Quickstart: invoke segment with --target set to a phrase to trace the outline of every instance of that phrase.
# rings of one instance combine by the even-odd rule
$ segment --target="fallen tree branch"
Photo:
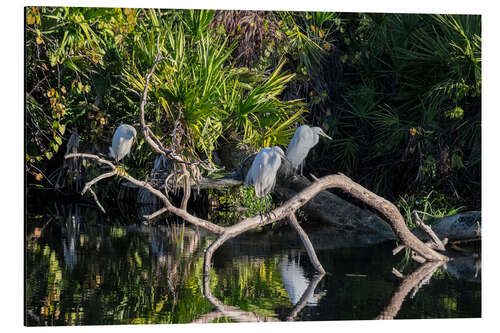
[[[407,246],[412,249],[419,255],[427,260],[447,260],[447,257],[435,251],[426,245],[410,232],[407,228],[403,218],[398,210],[392,203],[381,197],[371,192],[342,174],[337,174],[323,177],[319,179],[287,201],[267,214],[267,218],[262,218],[258,216],[247,218],[239,223],[227,228],[221,236],[221,240],[217,239],[209,249],[216,249],[219,243],[225,240],[236,236],[244,232],[279,220],[288,216],[304,205],[319,192],[329,188],[338,188],[344,190],[352,196],[368,205],[383,215],[389,223],[397,237]]]
[[[225,241],[249,230],[275,222],[289,216],[305,204],[318,193],[328,188],[337,188],[341,189],[375,209],[385,217],[400,240],[417,254],[416,258],[421,257],[425,260],[438,261],[447,260],[446,256],[438,253],[422,242],[408,230],[403,218],[397,208],[387,200],[369,191],[342,174],[331,175],[319,179],[293,197],[282,205],[269,212],[266,217],[256,216],[244,219],[240,222],[228,228],[224,228],[190,214],[186,210],[173,206],[164,194],[146,182],[137,180],[126,173],[119,172],[118,176],[124,178],[130,182],[148,190],[163,201],[167,211],[173,213],[191,223],[220,235],[209,247],[206,253],[213,252]],[[112,163],[92,154],[70,154],[65,157],[86,157],[108,165],[115,171],[116,167]]]

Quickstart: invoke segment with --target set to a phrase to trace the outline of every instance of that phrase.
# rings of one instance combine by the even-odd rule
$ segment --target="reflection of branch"
[[[203,315],[197,319],[191,322],[191,323],[195,324],[196,323],[209,323],[216,319],[226,317],[226,314],[223,312],[217,311],[213,311],[215,312],[208,313]]]
[[[217,312],[221,312],[221,315],[216,317],[214,313],[205,315],[206,318],[201,318],[197,320],[205,320],[211,318],[215,319],[221,317],[228,317],[238,322],[258,322],[279,321],[277,318],[260,316],[255,313],[251,312],[244,311],[239,308],[235,306],[229,306],[224,304],[211,293],[210,284],[210,273],[206,274],[204,272],[203,283],[203,293],[206,298],[216,307]],[[211,261],[211,256],[205,256],[205,266],[207,265],[206,260]]]
[[[211,261],[213,252],[213,250],[209,251],[205,249],[203,285],[203,295],[216,307],[216,311],[203,315],[192,323],[209,322],[220,317],[228,317],[238,322],[266,322],[271,321],[275,322],[280,320],[273,317],[264,317],[252,312],[244,311],[235,306],[229,306],[224,304],[211,293],[210,282]],[[316,287],[326,273],[323,272],[316,274],[302,295],[298,303],[293,308],[290,314],[286,318],[287,321],[292,321],[302,310],[306,306],[307,302],[312,296]],[[224,241],[221,242],[219,237],[220,246]]]
[[[210,284],[210,271],[211,269],[210,264],[213,251],[211,252],[206,251],[204,261],[203,291],[203,295],[215,306],[217,311],[205,315],[194,322],[205,322],[205,320],[211,320],[222,317],[228,317],[238,322],[258,322],[279,321],[277,318],[260,316],[252,312],[244,311],[237,307],[225,305],[211,293]],[[220,316],[216,314],[220,312]]]
[[[410,291],[415,288],[414,294],[416,293],[420,287],[430,279],[436,270],[445,263],[442,261],[436,261],[432,262],[427,262],[423,264],[413,273],[405,277],[393,295],[389,303],[375,319],[393,319],[399,311],[403,302]]]
[[[316,274],[313,279],[310,283],[307,288],[304,292],[300,299],[295,305],[290,314],[286,317],[286,321],[290,321],[294,320],[296,316],[300,313],[307,303],[307,302],[312,296],[316,287],[321,280],[325,274],[324,272],[322,273]]]

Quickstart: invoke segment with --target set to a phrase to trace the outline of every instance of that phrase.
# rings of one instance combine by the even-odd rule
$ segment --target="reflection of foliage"
[[[47,215],[28,216],[27,231],[33,234],[26,246],[26,293],[27,325],[62,325],[168,323],[187,323],[214,311],[213,305],[202,296],[203,274],[203,249],[214,240],[214,236],[202,237],[196,244],[193,229],[176,224],[142,227],[123,218],[113,220],[110,227],[103,226],[94,209],[82,209],[76,247],[77,262],[73,269],[68,268],[62,247],[63,229],[70,229],[71,217],[46,224]],[[399,281],[390,274],[392,267],[397,266],[398,256],[388,261],[387,254],[393,247],[391,243],[371,248],[348,248],[320,251],[318,255],[326,270],[334,273],[323,278],[321,287],[329,296],[320,298],[317,307],[304,309],[297,319],[372,319],[387,302]],[[292,304],[283,284],[279,264],[283,257],[281,245],[278,254],[258,250],[258,255],[240,256],[227,260],[223,253],[216,253],[210,278],[212,293],[226,304],[267,316],[289,314]],[[436,273],[431,285],[423,287],[414,300],[406,304],[397,315],[401,318],[480,316],[481,286],[451,279],[448,274]],[[415,269],[415,263],[411,262],[400,269],[404,275]],[[307,278],[312,274],[307,259],[302,267]],[[218,318],[216,322],[228,322],[228,318]],[[360,276],[347,276],[354,273]],[[44,231],[39,230],[44,225]]]
[[[243,257],[229,264],[223,271],[217,269],[219,280],[216,287],[212,290],[217,298],[226,305],[232,305],[237,306],[242,310],[256,313],[260,315],[269,317],[276,316],[276,309],[280,307],[290,307],[290,299],[288,294],[284,287],[278,268],[278,257],[253,260]]]
[[[27,308],[40,319],[36,321],[33,316],[28,316],[28,325],[138,324],[159,323],[188,323],[213,310],[212,305],[202,296],[203,262],[203,250],[214,238],[205,236],[197,243],[192,241],[197,237],[192,229],[176,224],[146,228],[132,225],[114,224],[110,227],[101,228],[96,225],[95,210],[83,210],[82,223],[86,226],[78,229],[76,249],[79,261],[71,271],[65,263],[64,256],[58,236],[58,228],[67,229],[72,219],[68,218],[52,222],[52,228],[28,242],[26,292]],[[212,290],[228,292],[232,295],[224,300],[241,302],[246,310],[270,316],[279,305],[289,306],[289,298],[283,286],[277,266],[278,259],[274,257],[262,261],[239,260],[234,263],[237,269],[211,271],[211,282]],[[39,217],[28,221],[30,230],[33,224],[38,225],[46,219]],[[228,318],[220,318],[215,322],[228,322]]]
[[[59,320],[61,315],[61,296],[64,285],[63,276],[59,261],[57,260],[55,251],[46,245],[42,249],[40,245],[35,243],[28,246],[28,250],[33,251],[33,261],[29,263],[33,265],[36,263],[37,270],[33,272],[37,274],[40,272],[46,271],[46,284],[43,286],[47,288],[42,291],[45,296],[40,306],[40,311],[36,314],[40,314],[44,319],[44,324],[53,324],[53,322]],[[29,299],[34,296],[36,290],[31,285],[31,288],[27,288],[26,298]]]
[[[203,266],[202,248],[208,245],[210,238],[204,238],[202,243],[193,248],[193,234],[185,232],[182,226],[173,226],[155,240],[163,243],[153,245],[150,232],[139,232],[135,229],[121,225],[115,225],[110,228],[100,229],[88,223],[84,232],[78,235],[76,250],[78,254],[85,250],[85,256],[79,256],[77,265],[70,271],[60,258],[64,256],[60,241],[56,238],[54,243],[48,235],[29,242],[27,248],[27,266],[29,273],[26,280],[27,292],[26,296],[28,309],[32,309],[32,313],[41,318],[38,322],[31,321],[27,324],[68,325],[126,323],[170,323],[189,322],[195,319],[201,314],[211,310],[211,304],[204,299],[201,293],[201,281]]]

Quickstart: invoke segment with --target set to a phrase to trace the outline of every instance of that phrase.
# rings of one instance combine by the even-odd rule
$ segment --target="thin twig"
[[[150,221],[164,213],[168,211],[168,209],[164,207],[149,215],[145,215],[143,216],[146,220]]]
[[[395,255],[405,248],[407,247],[403,244],[398,245],[396,248],[392,249],[394,250],[392,251],[393,255]]]
[[[393,266],[392,273],[397,277],[403,279],[405,276],[395,268]]]
[[[441,251],[445,251],[445,247],[440,239],[439,239],[430,226],[426,225],[420,218],[417,212],[413,210],[413,216],[416,223],[422,230],[428,234],[432,241],[435,245],[435,248]]]

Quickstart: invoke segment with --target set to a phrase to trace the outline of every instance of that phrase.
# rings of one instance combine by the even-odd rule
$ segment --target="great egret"
[[[245,179],[245,185],[253,185],[254,187],[256,196],[260,198],[263,197],[270,192],[274,185],[276,180],[276,175],[281,163],[282,158],[286,159],[285,155],[282,149],[276,146],[269,148],[262,148],[254,159]]]
[[[319,135],[323,136],[331,140],[332,138],[325,133],[320,127],[310,127],[307,125],[303,125],[297,128],[291,141],[288,146],[286,156],[292,165],[293,169],[297,170],[300,165],[301,169],[301,175],[302,172],[303,163],[309,152],[311,148],[317,144],[319,140]]]
[[[109,153],[110,157],[114,158],[117,162],[130,153],[130,150],[133,142],[136,137],[136,131],[134,127],[130,125],[126,124],[121,124],[116,130],[113,136],[112,145],[109,149]]]

